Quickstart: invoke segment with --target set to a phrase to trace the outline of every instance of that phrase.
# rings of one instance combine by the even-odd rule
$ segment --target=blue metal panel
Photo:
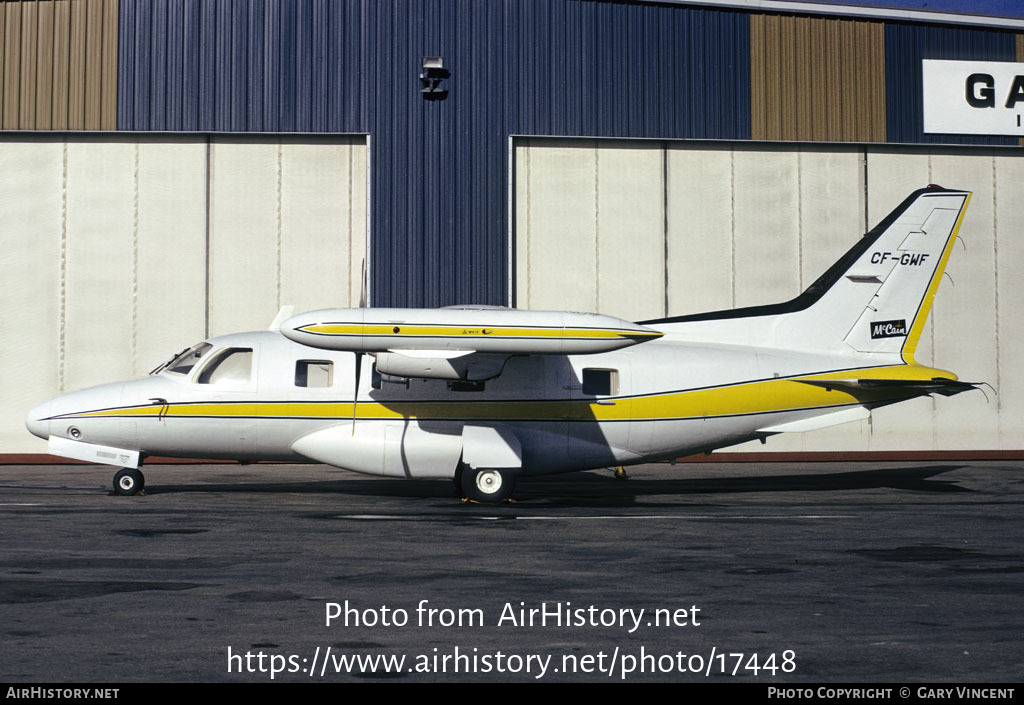
[[[137,39],[134,47],[135,51],[133,66],[135,75],[134,94],[129,97],[133,107],[133,117],[136,123],[150,125],[150,94],[151,88],[150,81],[149,64],[151,40],[151,15],[152,5],[147,3],[137,4],[134,16],[134,27]]]
[[[1017,139],[1010,137],[926,134],[923,130],[923,93],[921,60],[929,59],[1016,61],[1015,34],[1011,32],[946,26],[929,26],[892,23],[885,27],[887,141],[892,142],[999,145],[1016,145]]]
[[[249,130],[255,132],[264,132],[264,107],[265,103],[264,80],[264,58],[265,54],[264,35],[266,4],[261,1],[254,1],[249,7],[247,22],[246,73],[245,77],[247,104],[245,111]]]
[[[198,129],[208,131],[218,131],[218,122],[216,118],[218,111],[216,101],[217,94],[216,85],[217,74],[221,73],[216,61],[218,55],[216,49],[218,3],[201,2],[199,6],[200,21],[197,28],[198,40],[198,54],[199,58],[197,75],[198,89]]]
[[[243,40],[246,24],[236,28],[232,23],[232,11],[235,0],[222,0],[213,4],[215,21],[213,50],[214,54],[213,85],[214,124],[217,131],[227,132],[233,130],[235,124],[241,124],[243,131],[246,120],[244,114],[236,117],[232,111],[234,104],[234,84],[232,72],[232,63],[234,55],[233,46]]]
[[[182,26],[183,61],[182,66],[181,96],[182,114],[181,129],[188,131],[200,131],[199,113],[200,99],[199,66],[199,48],[201,41],[201,0],[184,0],[180,19]],[[130,129],[148,129],[139,123]],[[122,6],[128,4],[126,0],[122,0]]]
[[[181,17],[183,6],[180,2],[168,3],[167,12],[167,63],[165,67],[166,115],[166,129],[177,131],[183,130],[182,109],[182,83],[184,79],[183,64],[184,53],[183,40],[184,24]]]
[[[370,133],[372,141],[372,301],[377,305],[437,305],[472,302],[506,303],[508,274],[507,153],[509,134],[749,139],[749,35],[747,14],[726,10],[585,0],[186,0],[121,0],[119,129],[156,130]],[[426,55],[441,55],[451,73],[446,100],[426,100],[420,92],[420,60]]]
[[[309,50],[311,65],[309,69],[311,80],[305,85],[307,89],[300,98],[300,106],[305,101],[309,106],[310,132],[325,132],[329,131],[327,104],[328,92],[327,88],[328,82],[327,49],[331,42],[327,22],[329,5],[327,0],[313,0],[311,10],[311,45]]]
[[[134,111],[133,98],[136,92],[134,71],[126,70],[125,58],[137,55],[132,43],[138,38],[138,33],[134,31],[135,19],[135,5],[131,3],[124,3],[119,7],[118,16],[119,27],[118,36],[118,48],[119,66],[117,91],[118,95],[117,124],[117,130],[129,130],[134,123]]]
[[[247,0],[230,0],[225,7],[225,11],[230,8],[229,30],[231,35],[230,68],[230,84],[226,87],[230,97],[230,108],[229,130],[237,132],[251,129],[248,125],[248,74],[249,70],[248,57],[249,26],[248,17],[250,11]]]
[[[169,129],[168,109],[168,63],[169,45],[168,24],[167,20],[168,8],[167,0],[151,0],[151,16],[152,56],[150,62],[150,111],[154,129],[161,130]]]

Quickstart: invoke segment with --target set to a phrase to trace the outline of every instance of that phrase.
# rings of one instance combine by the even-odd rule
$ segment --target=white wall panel
[[[852,247],[869,230],[865,221],[864,154],[860,149],[827,149],[803,148],[799,154],[799,172],[800,291],[804,290],[831,266],[838,258]]]
[[[136,297],[136,326],[133,374],[145,374],[176,352],[204,338],[206,310],[206,140],[159,140],[150,138],[139,143],[138,180],[138,215]]]
[[[128,142],[104,142],[97,140],[68,142],[67,152],[66,249],[66,342],[64,387],[66,391],[124,378],[132,369],[134,240],[135,216],[135,168],[136,146]]]
[[[639,320],[665,316],[665,278],[664,151],[660,145],[653,147],[647,142],[631,142],[597,150],[598,246],[598,269],[595,277],[598,294],[597,311],[629,320]]]
[[[517,306],[521,308],[594,311],[599,307],[596,273],[598,260],[597,219],[597,169],[595,144],[587,140],[544,141],[544,148],[531,149],[529,141],[521,148],[524,153],[518,176],[526,186],[525,192],[517,199],[518,229],[516,253],[517,261],[524,264],[529,275],[517,285]]]
[[[0,387],[3,391],[3,402],[0,406],[0,450],[16,449],[31,452],[45,452],[46,443],[29,435],[24,426],[25,415],[30,409],[50,396],[59,387],[61,296],[63,143],[52,139],[30,139],[17,135],[0,137],[0,269],[3,273],[3,284],[0,288],[3,312],[0,321],[3,343],[0,347]]]
[[[279,170],[280,144],[274,139],[258,140],[218,137],[211,140],[210,174],[209,335],[214,336],[242,331],[266,329],[280,307],[280,249],[279,234],[281,213]]]
[[[295,305],[297,312],[319,308],[357,306],[362,260],[365,255],[365,198],[357,202],[354,184],[365,182],[365,162],[357,157],[364,152],[350,144],[313,143],[284,144],[281,155],[282,181],[281,204],[281,303]]]
[[[735,307],[775,303],[789,299],[800,293],[799,238],[799,157],[791,148],[750,148],[745,147],[734,150],[733,194],[735,231],[734,277]]]
[[[670,142],[667,149],[668,166],[667,187],[668,228],[667,245],[669,260],[668,269],[669,315],[680,315],[733,308],[734,304],[732,289],[733,250],[732,151],[718,147],[691,147]]]
[[[997,311],[997,365],[995,378],[987,380],[996,388],[996,395],[988,393],[999,414],[1000,448],[1018,450],[1024,446],[1024,354],[1024,282],[1024,210],[1021,206],[1024,189],[1024,158],[1002,154],[995,157],[993,177],[995,185],[993,229],[996,235],[996,274],[997,284],[993,298]]]

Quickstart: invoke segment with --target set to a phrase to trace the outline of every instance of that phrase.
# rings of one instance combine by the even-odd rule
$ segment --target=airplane
[[[370,475],[453,480],[464,499],[484,503],[509,501],[518,478],[666,460],[788,432],[804,432],[868,418],[872,409],[927,395],[955,395],[983,384],[959,381],[954,373],[919,364],[913,356],[964,216],[971,193],[932,185],[914,192],[795,299],[783,303],[633,322],[597,314],[470,306],[429,309],[326,309],[295,315],[284,309],[268,330],[214,337],[185,349],[145,377],[63,394],[32,409],[25,420],[30,432],[47,440],[50,454],[122,467],[114,477],[114,491],[131,496],[145,488],[140,466],[148,456],[316,462]]]

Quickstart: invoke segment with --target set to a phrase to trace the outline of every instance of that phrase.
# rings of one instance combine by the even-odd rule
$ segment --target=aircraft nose
[[[50,422],[47,420],[51,415],[52,400],[43,403],[35,407],[28,412],[26,419],[26,428],[34,435],[45,440],[49,438],[50,432]]]

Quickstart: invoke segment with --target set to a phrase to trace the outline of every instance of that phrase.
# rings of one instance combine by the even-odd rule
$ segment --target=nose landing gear
[[[113,481],[113,486],[114,490],[118,495],[125,496],[133,496],[143,491],[145,484],[145,480],[142,472],[135,468],[123,468],[115,474]]]

